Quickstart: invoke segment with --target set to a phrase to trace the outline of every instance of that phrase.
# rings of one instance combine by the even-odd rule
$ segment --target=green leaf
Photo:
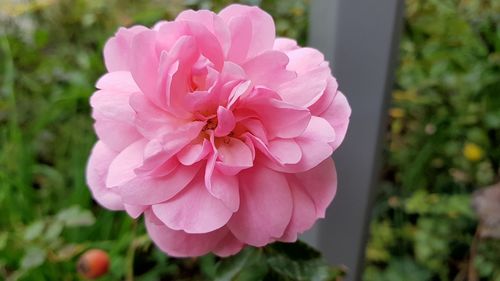
[[[303,242],[298,241],[295,243],[276,243],[270,246],[267,262],[272,270],[276,273],[284,280],[309,281],[327,281],[334,280],[339,274],[321,258],[321,254],[315,249]]]
[[[50,223],[47,229],[44,234],[44,239],[47,241],[53,241],[57,239],[61,233],[64,227],[63,223],[57,220],[51,223]]]
[[[219,261],[216,267],[215,281],[229,281],[236,280],[240,281],[249,280],[261,280],[267,271],[267,267],[265,260],[262,256],[262,251],[252,247],[248,247],[237,255]]]
[[[88,210],[84,210],[77,206],[72,206],[68,208],[61,211],[57,214],[56,219],[64,223],[66,226],[71,227],[87,226],[95,224],[95,218],[92,213]]]
[[[45,222],[41,221],[35,221],[26,228],[24,234],[24,239],[27,241],[32,241],[41,235],[45,227]]]
[[[8,239],[8,233],[6,232],[1,232],[0,235],[0,251],[4,249],[6,247]]]
[[[44,262],[46,258],[46,252],[42,249],[38,247],[30,247],[26,252],[21,261],[21,268],[26,269],[31,269],[39,266],[44,263]]]
[[[278,252],[286,256],[291,259],[298,260],[308,260],[321,258],[321,253],[312,247],[302,241],[298,240],[297,242],[293,243],[285,243],[279,242],[273,243],[270,247],[273,252]]]

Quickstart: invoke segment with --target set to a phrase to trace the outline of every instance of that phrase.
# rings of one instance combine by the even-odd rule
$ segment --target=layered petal
[[[204,255],[216,249],[221,240],[224,239],[228,232],[227,228],[222,228],[212,232],[197,234],[190,234],[180,230],[174,230],[157,221],[159,221],[152,212],[146,212],[145,222],[147,231],[152,240],[159,248],[170,256],[175,257],[188,257]]]
[[[124,207],[120,196],[113,190],[106,187],[105,182],[108,172],[109,165],[116,156],[117,153],[110,149],[102,142],[98,141],[94,146],[91,152],[91,156],[87,164],[86,175],[87,183],[92,193],[93,198],[101,205],[112,210],[123,210]]]
[[[205,182],[202,174],[200,173],[195,178],[183,191],[173,198],[163,203],[153,205],[152,209],[155,215],[168,227],[174,230],[181,230],[187,233],[205,233],[213,231],[224,226],[230,218],[233,212],[226,207],[223,202],[210,194],[205,187]]]
[[[262,166],[257,166],[240,174],[240,191],[241,197],[240,208],[232,217],[228,224],[228,227],[237,239],[247,244],[259,247],[271,242],[282,236],[291,219],[293,208],[293,200],[288,183],[284,175]]]
[[[129,70],[129,64],[128,64],[130,55],[131,43],[135,35],[143,31],[147,30],[147,28],[143,26],[136,26],[129,28],[120,28],[114,37],[110,38],[106,43],[104,47],[104,58],[106,67],[109,72],[124,70]]]
[[[274,22],[271,16],[257,7],[251,7],[237,4],[233,4],[220,11],[219,15],[227,25],[236,17],[244,17],[250,21],[252,26],[251,31],[250,40],[248,48],[247,58],[251,58],[263,52],[263,51],[272,49],[275,38],[275,29]],[[230,33],[233,34],[239,31],[235,29]]]

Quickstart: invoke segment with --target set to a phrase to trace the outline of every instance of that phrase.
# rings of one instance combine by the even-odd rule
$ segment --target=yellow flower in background
[[[405,111],[403,109],[399,108],[391,108],[389,111],[389,115],[394,118],[403,118],[405,115]]]
[[[466,159],[470,161],[474,162],[478,161],[482,159],[484,155],[484,152],[482,148],[476,144],[472,143],[466,143],[463,150],[463,154]]]

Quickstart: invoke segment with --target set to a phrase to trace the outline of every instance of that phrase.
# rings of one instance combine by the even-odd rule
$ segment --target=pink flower
[[[204,10],[182,12],[174,21],[157,23],[152,29],[141,26],[119,29],[115,36],[108,40],[104,48],[105,62],[108,72],[97,81],[97,91],[90,97],[98,140],[92,151],[87,168],[87,181],[95,199],[106,208],[125,211],[135,219],[144,213],[147,230],[157,246],[170,255],[180,257],[201,255],[212,252],[220,256],[236,254],[244,245],[263,246],[274,241],[295,241],[298,235],[311,227],[318,218],[322,218],[336,191],[337,179],[331,153],[342,143],[349,122],[350,108],[321,53],[315,49],[299,47],[293,39],[275,38],[274,22],[270,15],[255,7],[231,5],[217,14]]]

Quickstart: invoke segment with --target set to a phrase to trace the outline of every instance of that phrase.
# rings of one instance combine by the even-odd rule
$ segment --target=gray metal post
[[[398,45],[402,23],[404,0],[313,0],[310,17],[310,45],[321,50],[330,62],[334,73],[339,82],[341,91],[345,93],[352,107],[351,123],[347,136],[341,148],[333,154],[336,161],[339,178],[338,193],[325,219],[312,231],[304,235],[304,239],[316,245],[325,255],[328,260],[336,264],[345,264],[349,269],[347,280],[359,280],[361,276],[367,233],[375,187],[378,183],[382,140],[385,130],[385,122],[390,93],[393,84],[395,63],[398,52]]]

